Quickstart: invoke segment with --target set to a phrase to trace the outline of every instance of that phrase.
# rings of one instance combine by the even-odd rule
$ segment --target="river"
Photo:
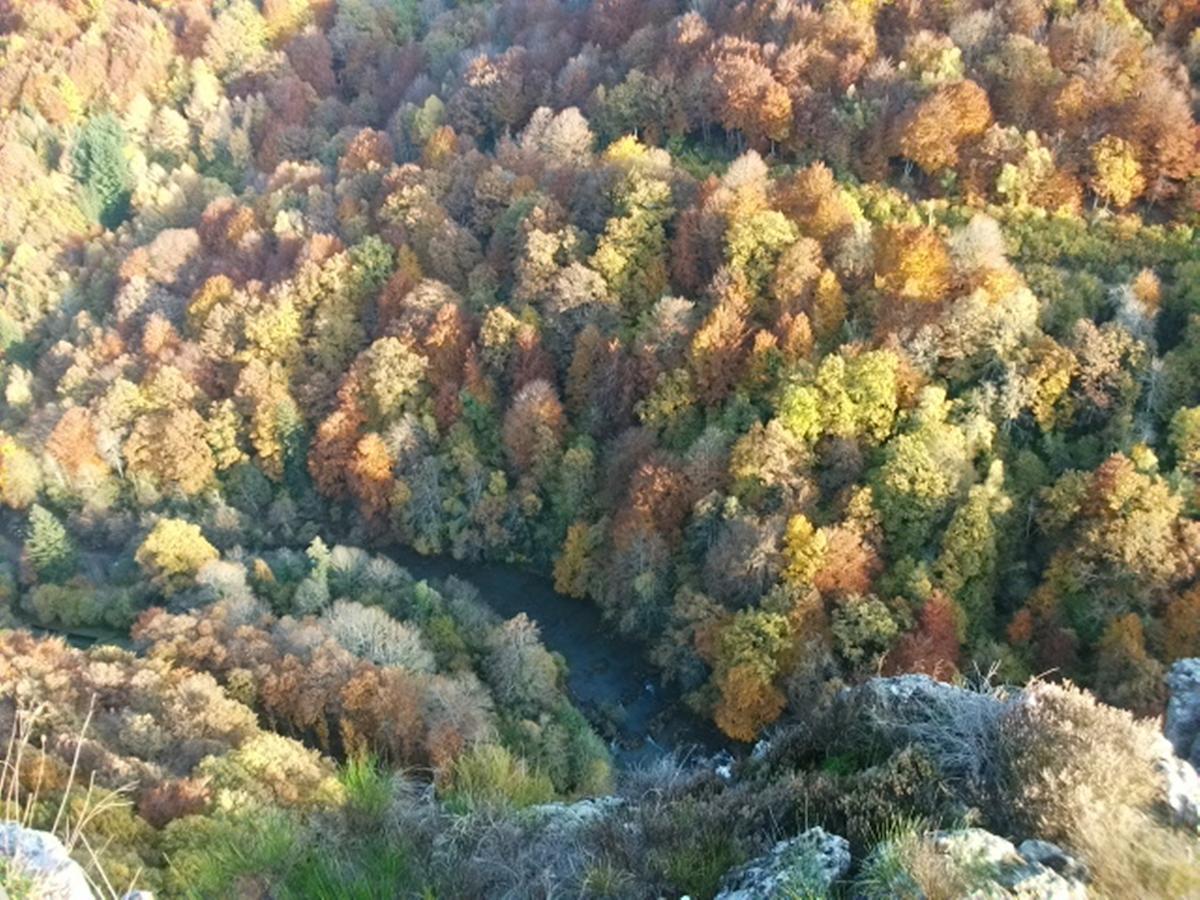
[[[592,602],[559,595],[545,576],[515,567],[490,563],[467,563],[445,556],[424,556],[407,547],[392,544],[382,550],[417,579],[437,582],[452,576],[474,584],[486,604],[505,619],[523,612],[538,624],[545,647],[563,656],[568,668],[566,688],[570,697],[609,743],[615,760],[622,768],[644,764],[669,753],[711,755],[728,745],[716,728],[687,709],[677,690],[660,686],[657,671],[645,660],[643,647],[618,633]],[[129,645],[126,636],[102,629],[76,628],[62,631],[30,625],[34,631],[61,634],[77,647],[106,642]],[[84,553],[84,567],[94,579],[100,578],[114,557],[113,553]],[[0,537],[0,558],[16,559],[19,549],[14,542]]]
[[[695,715],[684,705],[677,689],[661,687],[657,672],[644,658],[644,647],[619,634],[591,601],[572,598],[557,593],[548,579],[536,573],[502,564],[461,562],[450,557],[422,556],[410,548],[391,545],[384,551],[416,578],[435,582],[453,575],[476,586],[486,604],[506,619],[523,612],[539,624],[544,645],[567,660],[567,690],[572,699],[601,733],[611,732],[614,757],[623,766],[642,764],[669,752],[713,754],[729,743],[710,723]]]

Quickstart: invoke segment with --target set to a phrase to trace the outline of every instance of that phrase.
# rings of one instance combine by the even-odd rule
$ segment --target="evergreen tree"
[[[124,132],[118,120],[109,113],[89,120],[80,133],[72,157],[76,178],[83,184],[89,201],[93,204],[97,219],[106,228],[117,228],[127,217],[130,210],[132,175],[124,150],[126,141]]]
[[[29,561],[40,582],[63,582],[70,578],[76,570],[77,554],[74,544],[65,527],[53,513],[39,505],[34,505],[30,512],[24,549],[25,558]]]

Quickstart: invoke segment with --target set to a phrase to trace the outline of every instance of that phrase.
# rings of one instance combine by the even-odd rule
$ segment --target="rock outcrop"
[[[722,889],[716,900],[759,900],[787,896],[821,896],[849,871],[852,862],[848,840],[817,827],[806,831],[794,838],[777,843],[768,853],[730,871],[722,881]]]
[[[1191,764],[1193,768],[1200,769],[1200,658],[1178,660],[1171,668],[1166,679],[1169,695],[1164,726],[1165,736],[1171,743],[1177,756]]]
[[[984,730],[993,723],[1003,707],[1004,699],[1019,695],[977,691],[942,682],[925,675],[910,674],[901,676],[873,678],[843,692],[838,701],[851,711],[848,720],[869,725],[878,739],[895,746],[919,740],[932,724],[940,728],[951,723],[965,723],[978,724],[978,730]]]
[[[1085,900],[1089,895],[1083,879],[1086,874],[1085,868],[1059,847],[1044,841],[1024,841],[1019,849],[1005,839],[980,828],[968,828],[960,830],[937,832],[932,837],[932,845],[951,860],[958,871],[978,874],[978,883],[974,886],[970,897],[987,898],[1019,898],[1023,900]]]
[[[1086,883],[1090,878],[1087,867],[1057,845],[1050,842],[1036,839],[1029,839],[1024,841],[1017,847],[1017,851],[1025,860],[1046,866],[1067,879]]]
[[[599,821],[615,812],[623,806],[623,801],[615,795],[581,800],[573,802],[554,802],[532,806],[523,811],[523,818],[530,827],[535,828],[546,838],[562,841],[572,838],[578,831]]]
[[[57,837],[46,832],[26,828],[15,822],[0,823],[0,858],[4,858],[9,876],[27,882],[31,895],[42,900],[96,900],[83,869],[70,856],[66,848]]]
[[[1176,661],[1166,678],[1169,696],[1164,725],[1164,744],[1157,767],[1163,779],[1167,805],[1176,821],[1188,827],[1200,827],[1200,775],[1196,772],[1200,763],[1200,659],[1193,658]]]

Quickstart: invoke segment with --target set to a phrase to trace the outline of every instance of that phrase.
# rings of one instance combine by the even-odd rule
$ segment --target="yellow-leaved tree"
[[[203,565],[218,558],[218,551],[206,539],[198,526],[177,518],[163,518],[158,521],[139,547],[135,555],[137,563],[156,586],[165,594],[169,595],[186,586]]]

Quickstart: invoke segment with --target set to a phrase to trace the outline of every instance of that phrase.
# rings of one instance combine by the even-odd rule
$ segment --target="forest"
[[[99,897],[119,898],[132,886],[162,897],[711,897],[764,848],[815,825],[847,838],[855,861],[830,887],[796,883],[747,896],[967,897],[979,872],[947,861],[932,834],[979,825],[1007,838],[1055,842],[1086,863],[1090,896],[1200,897],[1197,830],[1164,821],[1155,763],[1170,678],[1200,651],[1200,5],[1169,0],[0,0],[0,740],[0,818],[64,833]],[[652,667],[646,688],[715,734],[708,748],[671,747],[650,766],[621,765],[622,704],[598,711],[568,690],[569,653],[555,652],[535,617],[500,615],[470,577],[484,563],[544,577],[565,609],[598,609],[601,641]],[[880,684],[915,685],[968,711],[933,715],[954,741],[850,708]],[[419,579],[388,554],[395,547],[455,563],[456,577]],[[0,888],[36,900],[38,891],[0,857]],[[702,760],[720,744],[735,760],[728,782]],[[567,835],[555,812],[592,814]]]

